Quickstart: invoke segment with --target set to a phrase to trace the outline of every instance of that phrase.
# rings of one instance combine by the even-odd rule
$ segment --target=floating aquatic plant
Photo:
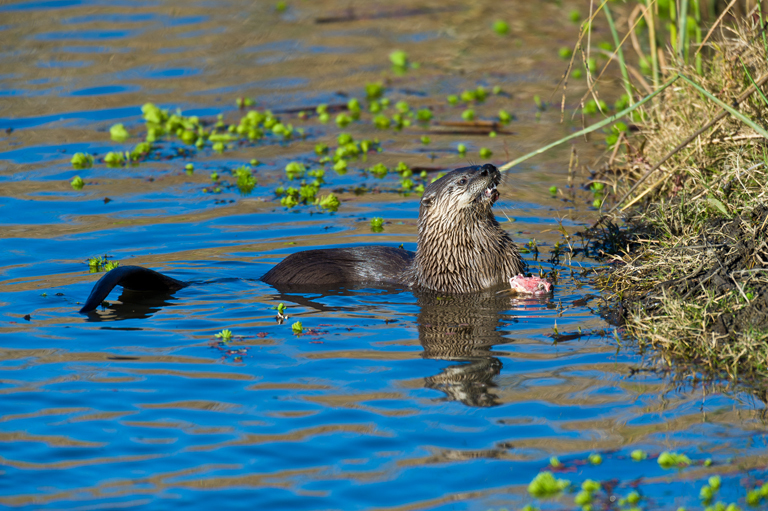
[[[340,203],[339,199],[332,193],[322,196],[316,200],[317,205],[326,210],[334,212],[338,210]]]
[[[685,455],[672,452],[672,453],[666,451],[661,453],[657,461],[660,466],[665,469],[676,468],[683,468],[691,465],[690,459]]]
[[[230,342],[232,338],[232,333],[229,329],[225,329],[220,332],[216,334],[215,333],[215,337],[221,339],[221,341],[226,342]]]
[[[559,494],[570,485],[570,481],[563,479],[556,479],[551,472],[546,471],[538,474],[528,486],[528,491],[531,496],[538,498],[550,498]]]
[[[130,133],[126,129],[122,123],[111,126],[110,131],[110,136],[113,141],[122,142],[126,140],[130,137]]]
[[[70,183],[73,189],[77,190],[81,190],[84,186],[85,184],[81,177],[79,175],[74,177]]]
[[[104,158],[104,162],[110,167],[115,167],[120,166],[125,163],[126,157],[124,153],[120,152],[108,152]]]
[[[250,167],[242,166],[237,169],[235,169],[234,173],[237,178],[236,185],[242,194],[246,195],[250,193],[257,184],[257,180],[253,176]]]
[[[507,35],[509,32],[509,27],[508,23],[502,20],[496,20],[493,25],[493,29],[496,34],[501,35]]]
[[[379,217],[373,217],[370,222],[371,230],[374,232],[381,232],[384,230],[383,226],[384,222],[383,218]]]
[[[393,70],[398,74],[404,74],[408,69],[409,65],[409,61],[408,56],[406,52],[401,50],[396,50],[390,53],[389,58],[392,64]]]
[[[72,156],[71,161],[72,166],[76,169],[81,169],[90,168],[93,164],[94,159],[92,155],[85,153],[78,152]]]

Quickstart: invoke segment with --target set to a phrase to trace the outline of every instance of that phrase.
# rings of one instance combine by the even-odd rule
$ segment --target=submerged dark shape
[[[324,286],[348,283],[368,283],[406,286],[444,293],[472,293],[502,284],[523,271],[524,267],[516,245],[495,219],[492,208],[499,196],[497,188],[502,176],[494,165],[487,164],[455,169],[427,187],[420,201],[417,253],[397,248],[378,246],[309,250],[290,255],[264,275],[261,280],[273,286],[290,287]],[[94,310],[116,285],[120,285],[127,289],[150,291],[174,291],[188,284],[141,267],[125,266],[111,271],[99,280],[80,312],[85,313]]]

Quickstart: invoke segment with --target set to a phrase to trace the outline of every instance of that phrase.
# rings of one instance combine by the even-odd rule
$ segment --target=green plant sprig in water
[[[110,131],[110,136],[113,141],[119,142],[123,142],[130,137],[130,133],[126,129],[122,123],[111,126]]]
[[[252,174],[252,170],[246,166],[242,166],[233,171],[233,175],[237,177],[236,185],[242,195],[246,195],[250,194],[257,183],[257,179]]]
[[[105,255],[101,257],[98,256],[89,258],[87,262],[89,266],[89,273],[106,272],[118,267],[120,263],[116,260],[110,261],[108,259],[109,255]]]
[[[333,212],[337,212],[340,205],[340,200],[332,193],[322,196],[316,199],[315,200],[315,204],[321,208],[328,211]]]
[[[93,156],[87,153],[82,153],[78,152],[73,155],[71,159],[71,163],[74,169],[84,169],[92,167],[94,160]]]
[[[686,455],[682,454],[672,453],[665,451],[660,454],[657,461],[660,466],[665,469],[676,468],[680,469],[691,465],[691,460]]]
[[[570,485],[570,481],[563,479],[556,479],[551,472],[545,471],[538,474],[531,482],[528,487],[528,491],[531,496],[538,498],[550,498],[558,495]]]
[[[384,222],[383,218],[379,217],[373,217],[370,221],[370,223],[371,231],[379,233],[379,232],[383,232],[384,228],[383,229]]]
[[[82,190],[85,184],[82,178],[79,175],[74,177],[70,183],[71,187],[75,190]]]
[[[230,342],[232,339],[232,333],[229,329],[225,329],[220,332],[216,334],[215,333],[215,337],[219,339],[223,342]]]

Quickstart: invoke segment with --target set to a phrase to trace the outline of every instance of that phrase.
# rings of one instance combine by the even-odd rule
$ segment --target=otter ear
[[[433,203],[436,196],[436,192],[432,191],[429,191],[425,192],[421,199],[420,204],[425,207],[430,207]]]

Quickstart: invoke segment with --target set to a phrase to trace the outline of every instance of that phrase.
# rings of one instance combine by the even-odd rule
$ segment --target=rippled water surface
[[[506,175],[496,210],[501,223],[521,245],[537,239],[540,255],[526,254],[531,271],[560,270],[554,298],[516,299],[507,294],[434,298],[398,288],[336,288],[310,294],[276,289],[258,280],[275,262],[300,249],[378,243],[415,249],[418,193],[402,194],[395,173],[379,180],[361,171],[379,162],[393,168],[400,160],[434,178],[439,171],[482,161],[477,150],[488,146],[497,165],[575,130],[552,106],[537,115],[534,94],[549,102],[564,65],[556,49],[574,43],[578,28],[567,20],[567,11],[586,5],[549,2],[376,2],[290,1],[283,12],[272,2],[111,2],[62,0],[0,4],[0,298],[0,504],[39,509],[149,508],[404,509],[573,508],[573,492],[546,502],[529,496],[526,485],[557,456],[563,466],[553,470],[577,487],[587,478],[602,482],[600,508],[620,508],[619,499],[638,489],[643,510],[700,506],[699,490],[711,474],[724,476],[718,500],[744,504],[745,490],[765,480],[766,444],[763,403],[746,394],[718,393],[673,383],[664,372],[635,370],[645,363],[597,313],[601,303],[584,272],[597,263],[589,258],[551,260],[552,247],[596,219],[589,192],[549,197],[550,185],[566,191],[569,148],[548,153]],[[344,129],[358,139],[379,137],[382,151],[352,162],[343,176],[327,166],[323,194],[333,190],[343,202],[335,214],[309,206],[283,209],[272,190],[288,183],[283,168],[293,160],[317,169],[316,142],[336,146],[337,125],[299,116],[320,104],[345,105],[350,97],[365,98],[365,83],[384,80],[386,97],[435,112],[431,125],[377,131],[368,114]],[[164,137],[151,157],[135,166],[108,168],[102,161],[107,151],[129,151],[145,136],[140,107],[147,102],[213,122],[238,123],[237,97],[250,97],[305,133],[285,142],[270,134],[260,141],[229,145],[222,154]],[[85,260],[105,253],[121,262],[154,268],[193,285],[166,296],[121,296],[117,289],[94,315],[77,314],[96,279]],[[462,106],[450,107],[445,97],[480,85],[503,90],[475,107],[479,118],[491,121],[502,107],[517,117],[494,138],[440,129],[439,123],[461,120]],[[249,195],[239,194],[230,171],[257,158],[257,185]],[[663,450],[687,454],[694,466],[680,471],[662,469],[655,459]],[[577,182],[583,182],[602,143],[580,142]],[[391,70],[388,54],[402,48],[419,67],[400,76]],[[78,151],[96,155],[93,168],[74,170],[69,159]],[[123,143],[110,140],[109,127],[122,122],[133,136]],[[490,28],[496,18],[510,21],[511,34],[500,38]],[[585,85],[570,83],[568,107],[574,108]],[[370,218],[385,218],[384,233],[371,233]],[[288,322],[275,321],[277,304],[287,305]],[[235,336],[226,344],[213,336],[226,328]],[[647,450],[649,459],[633,463],[631,451]],[[78,174],[86,184],[78,192],[69,183]],[[304,334],[292,334],[294,321],[303,323]],[[589,464],[588,455],[600,453],[602,464]],[[468,156],[457,155],[457,143],[467,144]]]

